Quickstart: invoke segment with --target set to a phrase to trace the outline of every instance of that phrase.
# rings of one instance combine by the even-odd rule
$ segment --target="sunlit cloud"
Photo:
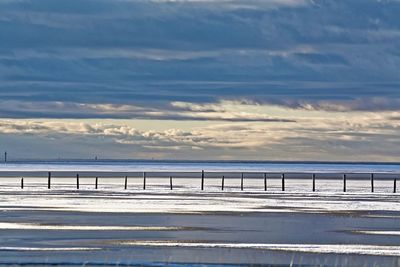
[[[292,159],[301,155],[309,159],[318,155],[323,159],[330,159],[338,157],[342,153],[350,153],[344,157],[356,159],[358,155],[351,152],[363,153],[368,150],[374,153],[363,156],[370,159],[388,160],[396,151],[396,147],[400,142],[397,137],[400,133],[400,121],[393,120],[396,116],[400,116],[400,112],[388,112],[376,113],[354,112],[343,113],[339,112],[332,116],[326,111],[305,110],[301,112],[294,110],[288,110],[286,114],[295,117],[296,122],[284,124],[280,122],[268,123],[246,122],[227,122],[204,126],[193,124],[186,130],[174,128],[164,130],[142,129],[138,122],[138,127],[114,120],[108,123],[86,120],[59,121],[55,120],[0,120],[0,135],[36,136],[47,139],[54,139],[67,138],[72,141],[83,138],[107,140],[107,145],[121,145],[134,148],[136,152],[155,154],[172,152],[177,153],[183,153],[192,157],[198,153],[207,153],[211,151],[219,151],[216,157],[222,159],[229,155],[236,157],[243,154],[264,159],[282,158],[289,153],[294,153],[288,158]]]
[[[5,101],[0,109],[0,114],[2,117],[21,118],[93,118],[116,119],[152,119],[202,121],[234,121],[241,122],[245,121],[266,122],[280,122],[285,123],[296,122],[292,119],[288,118],[282,118],[261,113],[256,110],[252,112],[247,111],[256,103],[247,103],[236,101],[222,101],[217,103],[201,104],[186,102],[174,102],[159,107],[155,106],[142,105],[98,104],[73,103],[69,102],[33,102]]]

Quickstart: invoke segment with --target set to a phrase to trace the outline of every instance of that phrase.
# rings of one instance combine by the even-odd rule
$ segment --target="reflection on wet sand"
[[[25,190],[6,187],[0,193],[0,264],[10,263],[27,264],[82,265],[86,263],[113,265],[120,263],[128,266],[133,264],[150,265],[155,262],[181,264],[207,263],[212,264],[298,264],[319,265],[322,261],[325,265],[340,266],[398,266],[400,237],[398,228],[400,215],[400,194],[313,192],[288,191],[283,193],[278,191],[264,192],[248,185],[247,192],[231,191],[219,192],[217,187],[199,192],[190,187],[173,190],[155,188],[143,192],[136,189],[117,190],[112,186],[103,190],[80,190],[60,189],[44,190],[38,186]]]
[[[296,252],[315,253],[342,254],[350,254],[392,256],[400,256],[400,246],[386,246],[382,245],[378,246],[368,245],[344,244],[264,244],[254,243],[256,244],[248,243],[209,243],[193,242],[181,241],[177,242],[171,241],[167,242],[163,241],[124,241],[117,244],[144,247],[175,247],[198,248],[217,248],[240,249],[258,249],[278,251]]]
[[[110,226],[88,225],[56,225],[40,224],[22,223],[0,222],[0,230],[52,230],[61,231],[65,230],[72,231],[168,231],[191,230],[197,230],[193,228],[178,227],[174,227],[136,226]]]

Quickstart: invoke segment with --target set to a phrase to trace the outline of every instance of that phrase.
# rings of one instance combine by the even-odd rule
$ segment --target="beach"
[[[41,0],[0,0],[0,266],[67,266],[230,267],[238,266],[307,267],[400,267],[400,0],[89,0],[67,1]]]
[[[98,189],[95,189],[93,170],[81,169],[80,186],[77,190],[75,172],[61,174],[60,166],[45,166],[52,170],[51,190],[47,188],[48,177],[25,176],[23,190],[15,169],[3,171],[0,193],[0,264],[87,266],[114,265],[124,266],[139,265],[156,266],[168,264],[172,266],[219,265],[246,265],[267,264],[278,266],[302,265],[313,266],[398,266],[400,254],[400,194],[393,193],[393,179],[376,179],[372,194],[368,177],[349,179],[347,183],[347,192],[343,192],[343,182],[340,177],[318,178],[316,182],[316,190],[312,192],[312,180],[308,178],[295,178],[289,175],[283,192],[280,176],[271,175],[265,191],[263,178],[257,175],[245,177],[241,191],[241,177],[226,177],[222,191],[222,179],[205,174],[204,187],[201,191],[201,176],[194,178],[180,177],[176,170],[168,169],[161,172],[170,174],[175,172],[172,191],[167,177],[146,177],[146,190],[143,190],[143,177],[128,177],[127,189],[124,189],[125,178],[120,170],[115,170],[115,177],[108,177],[114,168],[108,165],[107,175],[98,179]],[[388,166],[386,175],[396,175]],[[44,169],[35,170],[46,176]],[[25,174],[33,174],[25,169]],[[136,169],[128,169],[133,173]]]

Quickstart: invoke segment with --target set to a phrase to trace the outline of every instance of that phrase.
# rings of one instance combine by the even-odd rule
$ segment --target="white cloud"
[[[280,149],[279,155],[291,155],[293,149],[301,149],[292,155],[297,155],[301,150],[303,154],[332,153],[333,158],[344,151],[354,153],[370,147],[373,143],[379,143],[377,150],[391,145],[393,151],[398,141],[397,137],[400,133],[400,120],[392,119],[400,116],[400,112],[367,113],[363,112],[335,113],[335,115],[324,112],[312,110],[299,111],[283,109],[279,112],[286,112],[298,121],[294,123],[257,123],[247,122],[217,123],[206,126],[201,126],[191,122],[192,126],[185,130],[174,128],[163,130],[141,130],[114,119],[108,123],[93,122],[89,120],[56,120],[0,120],[0,135],[27,135],[48,138],[66,136],[73,139],[90,138],[94,139],[99,138],[109,140],[116,144],[140,147],[141,150],[156,151],[214,151],[217,157],[225,156],[225,151],[251,151],[257,155],[261,155],[267,151]],[[266,108],[261,106],[256,108]]]
[[[249,121],[272,122],[282,122],[289,123],[295,121],[289,118],[282,118],[258,112],[259,110],[252,110],[255,103],[248,103],[241,101],[221,101],[216,103],[204,104],[199,104],[187,102],[179,102],[173,101],[168,105],[158,106],[118,104],[93,104],[53,101],[44,102],[38,101],[34,102],[22,101],[10,101],[1,101],[0,114],[4,117],[13,117],[20,118],[29,117],[50,118],[54,117],[65,118],[100,118],[149,119],[182,120],[225,121]]]
[[[290,7],[296,7],[306,5],[313,2],[310,0],[146,0],[148,1],[158,3],[177,3],[196,4],[200,5],[208,4],[215,8],[241,9],[248,9],[267,8]]]

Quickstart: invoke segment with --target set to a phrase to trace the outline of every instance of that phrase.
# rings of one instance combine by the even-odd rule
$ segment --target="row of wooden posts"
[[[316,190],[316,175],[312,173],[312,191],[315,192]],[[282,191],[285,191],[285,175],[283,172],[281,175],[281,187]],[[343,173],[343,192],[346,192],[347,188],[346,189],[347,175]],[[204,190],[204,184],[205,176],[203,170],[201,173],[201,190]],[[371,188],[371,192],[374,192],[374,174],[370,174]],[[78,173],[76,176],[76,189],[79,189],[80,185],[80,177]],[[146,172],[143,172],[143,190],[146,190]],[[267,191],[267,175],[268,174],[264,173],[264,191]],[[245,174],[241,173],[241,191],[245,190],[244,189],[244,175]],[[394,178],[393,183],[393,193],[396,193],[397,185],[397,180],[398,179]],[[48,189],[52,188],[51,187],[51,172],[48,172]],[[128,176],[125,176],[124,187],[125,191],[128,187]],[[225,184],[225,176],[222,176],[222,180],[221,189],[223,192]],[[170,183],[170,190],[173,190],[173,186],[172,177],[169,177]],[[98,189],[98,177],[95,177],[95,189]],[[21,181],[21,189],[25,188],[24,187],[24,179],[22,176]]]

